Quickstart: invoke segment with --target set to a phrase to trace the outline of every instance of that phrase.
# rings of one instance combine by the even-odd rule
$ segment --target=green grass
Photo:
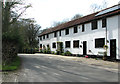
[[[0,70],[5,71],[10,71],[17,70],[19,67],[21,62],[19,57],[17,56],[11,63],[11,64],[3,66],[0,65]]]

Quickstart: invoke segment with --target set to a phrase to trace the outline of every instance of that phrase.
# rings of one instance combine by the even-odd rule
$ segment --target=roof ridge
[[[102,11],[109,9],[116,6],[119,6],[120,4],[116,4],[118,5],[115,5],[111,7],[109,7],[105,9],[98,11],[97,12],[86,15],[77,19],[66,22],[54,27],[50,28],[49,28],[44,32],[41,33],[40,36],[45,34],[48,33],[56,31],[69,27],[82,23],[93,19],[97,16],[94,16]],[[100,16],[102,16],[101,14]],[[99,17],[98,15],[97,17]],[[113,11],[113,13],[114,13],[114,12]],[[109,13],[108,12],[108,14],[109,14]],[[110,12],[110,14],[111,14],[111,13]]]

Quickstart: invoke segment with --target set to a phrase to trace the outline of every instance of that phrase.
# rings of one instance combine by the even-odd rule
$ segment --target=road
[[[69,60],[59,57],[44,55],[33,55],[22,54],[18,56],[20,56],[22,60],[22,64],[21,69],[13,73],[15,74],[11,75],[12,77],[9,76],[9,73],[7,78],[7,76],[3,78],[5,80],[3,81],[20,82],[117,82],[118,80],[118,73],[112,72],[108,70],[97,68],[97,66],[95,67],[87,66],[89,65],[79,62],[77,62]],[[12,74],[11,72],[10,74]]]

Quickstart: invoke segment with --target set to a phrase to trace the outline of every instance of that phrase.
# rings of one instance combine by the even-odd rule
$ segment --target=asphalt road
[[[97,68],[97,66],[95,67],[91,67],[86,64],[84,64],[80,62],[76,62],[68,60],[63,58],[51,56],[37,55],[27,55],[23,54],[25,55],[18,55],[20,56],[22,60],[22,64],[21,69],[17,71],[15,75],[12,75],[15,77],[10,77],[8,78],[13,78],[13,80],[11,79],[9,79],[15,82],[117,82],[118,80],[118,73],[112,72],[108,70]],[[7,78],[6,80],[8,80]]]

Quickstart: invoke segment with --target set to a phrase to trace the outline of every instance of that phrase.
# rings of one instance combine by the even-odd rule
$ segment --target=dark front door
[[[87,55],[87,42],[85,41],[83,41],[83,55]]]
[[[112,39],[111,41],[110,39],[110,55],[112,58],[116,58],[116,39]]]

